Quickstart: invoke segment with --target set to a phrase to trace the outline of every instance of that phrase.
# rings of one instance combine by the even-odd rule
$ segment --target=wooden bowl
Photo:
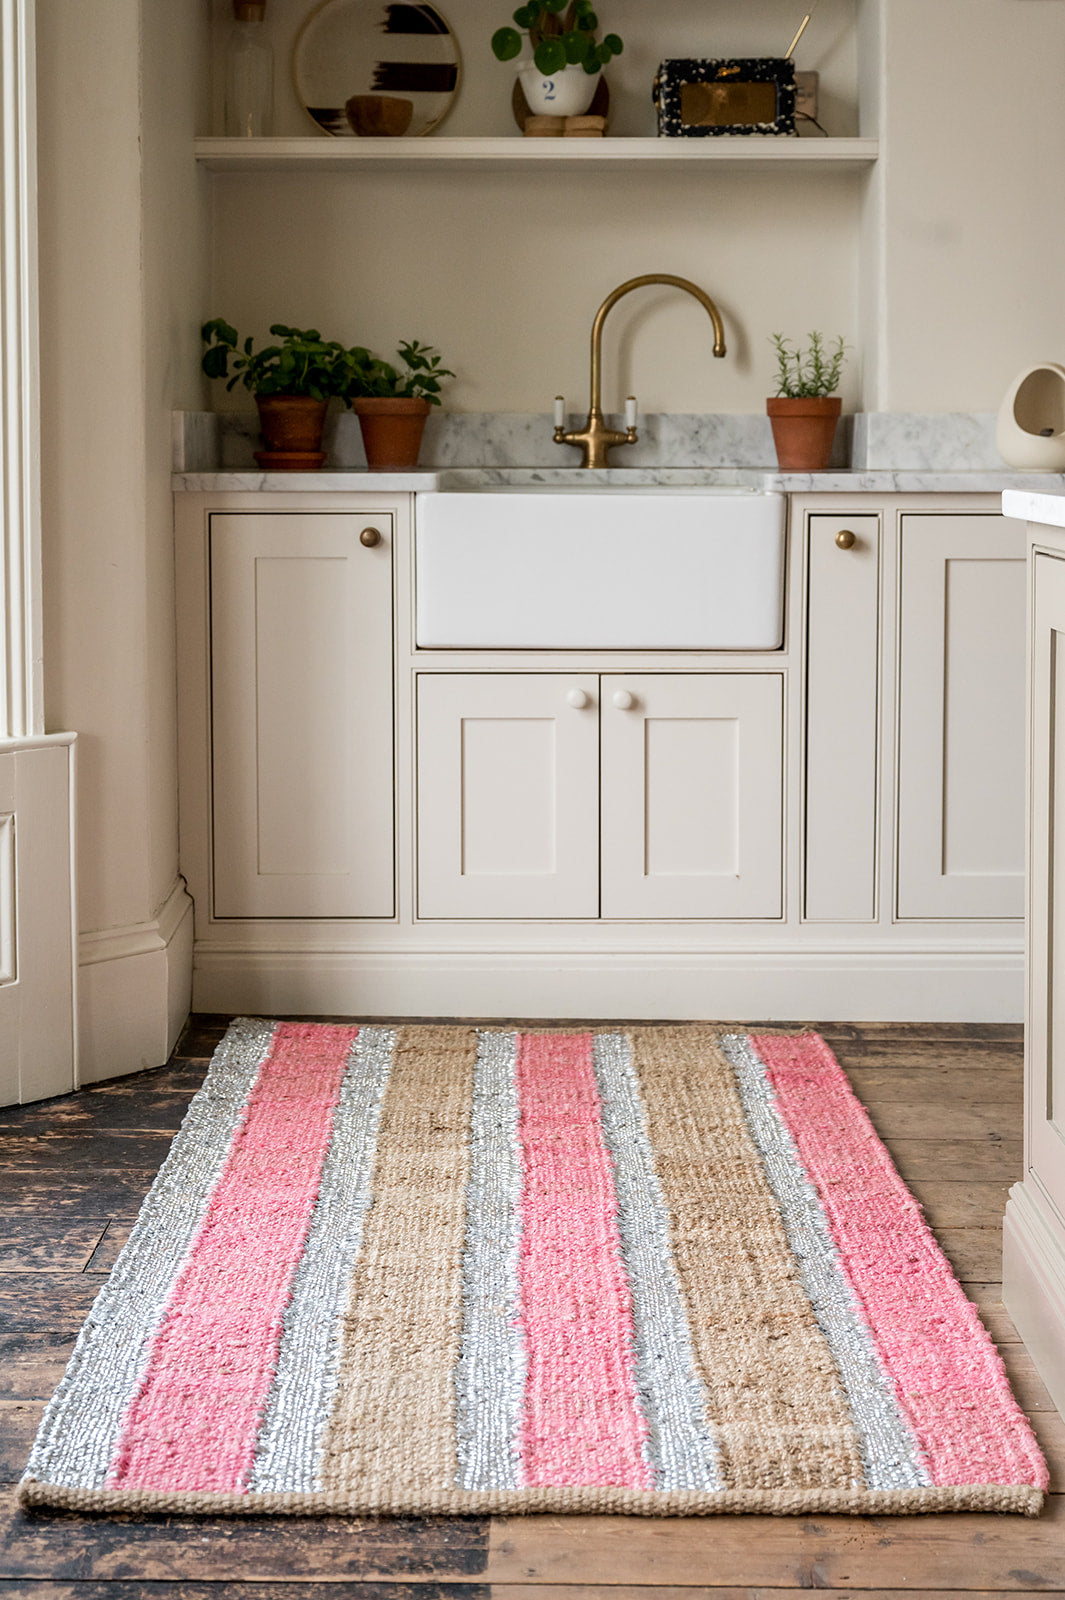
[[[402,136],[410,126],[415,106],[408,99],[369,94],[353,96],[346,101],[345,110],[349,123],[356,134],[367,137],[388,136]]]

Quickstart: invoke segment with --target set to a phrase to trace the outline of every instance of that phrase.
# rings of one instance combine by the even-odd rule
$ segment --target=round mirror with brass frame
[[[326,0],[304,23],[293,50],[293,77],[297,96],[316,125],[330,135],[343,137],[424,136],[439,126],[450,110],[460,87],[461,67],[457,38],[435,4],[388,4],[379,0]]]

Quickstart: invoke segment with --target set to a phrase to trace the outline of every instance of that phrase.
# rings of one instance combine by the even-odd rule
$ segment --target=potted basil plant
[[[779,465],[782,470],[817,471],[828,467],[842,402],[836,393],[845,357],[846,346],[842,335],[829,348],[820,332],[811,332],[807,349],[791,344],[779,333],[771,336],[777,356],[777,393],[766,402]]]
[[[256,461],[266,470],[314,470],[326,460],[321,445],[328,399],[343,395],[350,379],[350,354],[340,343],[324,341],[317,329],[298,329],[277,323],[269,331],[281,342],[256,350],[251,336],[241,342],[236,329],[223,319],[215,318],[202,325],[201,334],[208,347],[202,357],[202,368],[209,378],[226,378],[229,391],[239,382],[255,397],[265,449],[254,453]]]
[[[527,37],[533,59],[519,68],[519,79],[529,110],[538,115],[577,116],[587,111],[595,94],[602,68],[624,49],[619,35],[610,32],[600,42],[595,38],[600,23],[591,0],[531,0],[513,12],[515,27],[498,28],[491,40],[492,51],[500,61],[514,60],[522,54]]]
[[[348,351],[348,376],[344,396],[358,418],[369,469],[411,469],[417,465],[423,432],[431,407],[439,406],[443,380],[455,375],[442,366],[442,357],[434,347],[415,341],[400,343],[397,355],[399,367],[380,358],[361,346]]]

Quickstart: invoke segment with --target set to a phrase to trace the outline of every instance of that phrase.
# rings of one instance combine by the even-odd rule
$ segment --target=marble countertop
[[[1031,522],[1061,527],[1065,527],[1065,497],[1060,493],[1034,492],[1027,487],[1023,490],[1014,489],[1003,493],[1003,511],[1008,516]]]
[[[1010,509],[1007,514],[1065,523],[1065,488],[1065,474],[1019,473],[1007,469],[974,471],[894,470],[833,470],[817,473],[790,473],[760,469],[618,468],[590,471],[559,468],[506,468],[451,468],[406,472],[377,472],[345,468],[295,473],[270,473],[245,469],[175,473],[171,483],[178,492],[353,493],[393,493],[473,490],[495,487],[563,488],[624,487],[677,487],[738,488],[764,492],[803,493],[1011,493],[1016,499],[1063,507],[1056,518]]]

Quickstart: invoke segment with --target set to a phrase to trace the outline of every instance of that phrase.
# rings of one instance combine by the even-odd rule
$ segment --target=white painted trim
[[[1049,1202],[1031,1178],[1012,1187],[1004,1218],[1003,1249],[1003,1301],[1059,1412],[1065,1417],[1065,1246],[1062,1219],[1050,1213]]]
[[[193,1009],[273,1014],[307,1014],[571,1017],[782,1020],[1017,1021],[1023,1012],[1023,957],[1021,951],[835,950],[546,950],[317,948],[294,942],[270,947],[197,944],[193,980]]]
[[[78,941],[79,966],[83,967],[102,962],[124,959],[167,949],[179,924],[191,905],[183,879],[178,879],[162,908],[153,920],[127,926],[80,933]]]
[[[0,368],[0,551],[2,566],[0,629],[0,734],[15,738],[40,734],[44,726],[40,544],[40,487],[36,199],[35,0],[0,0],[0,70],[2,77],[2,136],[0,140],[0,344],[5,356]]]
[[[149,922],[84,934],[79,937],[79,1001],[80,1083],[91,1083],[165,1064],[188,1014],[192,963],[192,903],[182,880],[178,880],[156,917]]]

